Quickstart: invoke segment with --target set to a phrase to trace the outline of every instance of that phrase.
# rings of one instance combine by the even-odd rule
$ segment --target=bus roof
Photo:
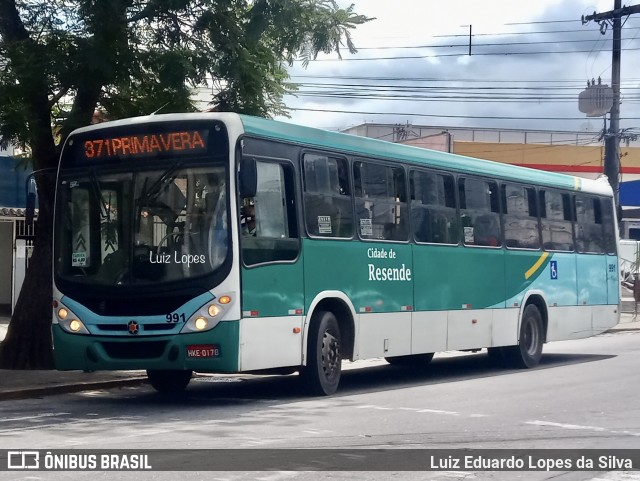
[[[370,156],[375,158],[395,160],[452,171],[484,175],[488,177],[525,182],[537,185],[594,193],[612,196],[612,191],[605,177],[594,180],[491,161],[380,140],[335,132],[252,116],[227,113],[196,113],[166,114],[144,116],[93,125],[77,129],[75,133],[117,126],[168,121],[217,119],[236,126],[241,123],[245,133],[254,136],[292,142],[301,145],[328,149],[355,155]]]
[[[284,140],[303,145],[327,148],[352,154],[405,161],[410,163],[460,172],[479,174],[494,178],[522,181],[538,185],[602,194],[612,196],[612,191],[606,178],[594,180],[491,161],[380,140],[307,127],[285,122],[276,121],[244,115],[239,115],[246,133],[261,137]]]

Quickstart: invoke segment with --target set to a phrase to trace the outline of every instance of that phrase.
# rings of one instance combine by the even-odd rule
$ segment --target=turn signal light
[[[221,296],[218,300],[219,303],[225,305],[225,304],[229,304],[231,302],[231,298],[232,297],[224,295],[226,296]]]

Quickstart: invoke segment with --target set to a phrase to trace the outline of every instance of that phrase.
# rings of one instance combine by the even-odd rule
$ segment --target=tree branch
[[[66,88],[63,88],[49,100],[49,104],[50,108],[54,106],[58,101],[68,93],[70,89],[68,87],[64,87]]]
[[[128,24],[136,22],[145,19],[150,19],[148,20],[154,19],[157,8],[153,3],[148,3],[143,9],[136,14],[126,19]]]
[[[40,74],[34,74],[33,65],[29,69],[25,67],[24,60],[25,50],[31,52],[37,58],[37,45],[30,36],[19,15],[15,0],[0,0],[0,34],[5,44],[5,55],[13,65],[14,72],[23,90],[22,95],[30,120],[28,128],[30,138],[29,142],[37,169],[51,167],[51,163],[56,161],[56,150],[51,131],[50,110],[48,103],[48,88],[45,77]],[[23,48],[12,48],[17,45]]]

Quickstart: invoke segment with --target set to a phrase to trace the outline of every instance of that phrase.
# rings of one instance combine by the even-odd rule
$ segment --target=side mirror
[[[240,162],[239,181],[239,190],[240,196],[245,198],[250,197],[255,197],[257,190],[257,164],[255,158],[251,157],[242,157]]]

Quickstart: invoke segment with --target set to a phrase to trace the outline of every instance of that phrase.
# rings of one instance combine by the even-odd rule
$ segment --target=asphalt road
[[[521,449],[640,449],[640,331],[622,332],[581,340],[547,344],[541,365],[534,370],[511,370],[492,367],[484,353],[471,354],[448,353],[436,356],[429,368],[417,373],[386,365],[383,360],[354,363],[344,374],[339,394],[328,398],[310,398],[299,388],[296,376],[274,377],[209,377],[191,383],[185,395],[175,399],[162,398],[147,386],[51,396],[47,398],[0,402],[0,449],[87,449],[334,448]],[[301,472],[285,471],[262,473],[243,472],[179,473],[181,479],[235,480],[240,479],[282,480],[391,479],[463,479],[640,480],[640,472],[505,472],[461,471],[444,469],[440,472]],[[92,473],[64,472],[0,473],[0,479],[176,479],[176,473]]]

